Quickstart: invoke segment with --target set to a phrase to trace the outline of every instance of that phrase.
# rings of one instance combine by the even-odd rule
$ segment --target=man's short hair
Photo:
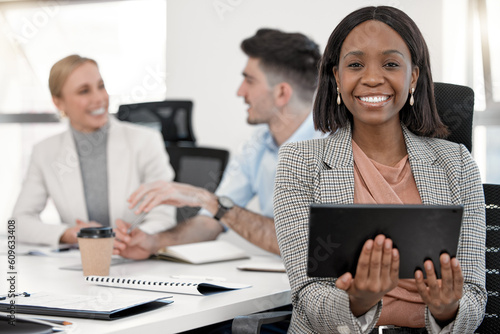
[[[299,99],[307,103],[311,103],[318,83],[318,66],[321,56],[318,45],[311,39],[300,33],[286,33],[279,30],[271,29],[259,29],[255,35],[244,40],[241,44],[241,48],[246,55],[252,58],[256,58],[260,60],[260,65],[266,76],[270,85],[274,85],[284,81],[289,83],[293,88]]]

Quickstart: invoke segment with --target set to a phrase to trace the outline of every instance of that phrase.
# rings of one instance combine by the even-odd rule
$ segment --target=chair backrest
[[[192,128],[192,116],[193,102],[189,101],[165,100],[167,101],[150,102],[124,105],[120,105],[117,115],[118,120],[127,121],[148,126],[159,130],[162,134],[166,146],[178,145],[179,146],[195,146],[196,140]]]
[[[447,139],[451,141],[464,144],[470,152],[472,149],[472,128],[474,105],[474,91],[469,87],[445,83],[436,82],[434,87],[435,91],[435,99],[438,112],[444,124],[448,126],[450,133]]]
[[[487,227],[486,238],[486,288],[488,292],[488,299],[484,319],[482,323],[476,331],[479,334],[494,334],[499,332],[500,326],[500,185],[496,184],[483,184],[486,208],[486,223]]]
[[[222,175],[227,165],[229,157],[229,153],[227,150],[203,147],[191,147],[169,146],[166,148],[169,155],[170,161],[176,175],[174,181],[185,183],[204,188],[214,193],[221,180]],[[195,215],[199,208],[185,208],[177,209],[177,221],[180,222]]]

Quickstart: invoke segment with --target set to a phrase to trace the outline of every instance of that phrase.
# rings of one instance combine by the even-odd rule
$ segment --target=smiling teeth
[[[369,97],[360,97],[360,100],[364,102],[372,103],[376,103],[386,101],[388,98],[388,96],[371,96]]]
[[[97,109],[91,112],[91,115],[100,115],[104,113],[105,112],[105,108],[103,107],[98,109]]]

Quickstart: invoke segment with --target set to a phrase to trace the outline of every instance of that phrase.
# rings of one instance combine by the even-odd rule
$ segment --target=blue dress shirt
[[[261,214],[268,217],[273,218],[273,198],[275,177],[278,160],[278,152],[279,148],[271,134],[267,125],[262,125],[257,129],[249,140],[244,145],[240,152],[235,157],[231,159],[224,173],[222,180],[215,193],[218,196],[226,196],[232,199],[237,206],[244,207],[257,195]],[[326,135],[314,129],[312,112],[308,117],[285,143],[294,142],[325,137]],[[209,212],[203,209],[199,214],[206,214]]]

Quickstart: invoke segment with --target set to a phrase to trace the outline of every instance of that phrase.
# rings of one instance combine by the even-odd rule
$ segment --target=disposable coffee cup
[[[89,228],[82,228],[77,235],[81,258],[84,276],[96,275],[99,276],[108,276],[111,262],[115,234],[111,227],[91,227]]]

